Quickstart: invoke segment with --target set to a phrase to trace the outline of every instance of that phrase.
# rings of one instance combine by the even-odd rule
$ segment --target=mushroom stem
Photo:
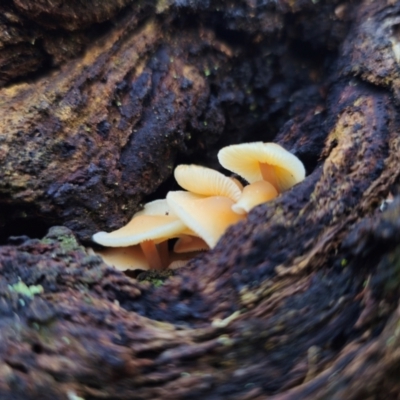
[[[272,184],[278,192],[279,194],[279,187],[274,169],[275,168],[267,163],[259,163],[261,174],[264,180]]]
[[[147,240],[140,243],[140,246],[149,264],[150,269],[154,269],[159,270],[163,269],[163,266],[161,260],[160,255],[155,244],[153,240]]]
[[[158,244],[157,245],[158,253],[161,259],[162,267],[164,269],[166,269],[168,267],[169,263],[169,257],[168,244],[168,240],[166,240]]]

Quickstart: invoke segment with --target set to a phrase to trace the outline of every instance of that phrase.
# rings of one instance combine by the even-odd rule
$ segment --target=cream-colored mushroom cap
[[[110,233],[103,232],[99,232],[93,235],[92,239],[97,243],[109,247],[122,247],[134,245],[147,240],[162,241],[172,237],[176,237],[186,230],[185,224],[174,216],[164,216],[140,215],[134,217],[128,224],[121,228]]]
[[[144,241],[151,240],[157,243],[173,237],[177,237],[181,234],[186,233],[190,233],[187,228],[170,209],[165,199],[161,200],[157,200],[147,203],[142,210],[136,213],[128,224],[121,228],[110,233],[100,232],[94,234],[92,238],[95,242],[108,247],[124,247],[134,245]]]
[[[180,236],[175,244],[173,249],[175,253],[183,253],[199,251],[203,250],[207,250],[210,248],[209,247],[205,241],[199,237],[195,236],[187,235],[183,235],[181,236]]]
[[[172,261],[168,266],[168,270],[169,269],[173,270],[182,268],[186,266],[188,261],[189,260],[174,260],[176,261]]]
[[[190,192],[206,196],[224,196],[236,201],[240,198],[241,191],[237,184],[230,178],[215,170],[197,165],[180,165],[175,168],[174,175],[176,180],[180,186]]]
[[[155,216],[170,216],[180,219],[176,215],[170,208],[167,203],[166,199],[159,199],[145,204],[142,210],[141,210],[134,215],[134,218],[144,215]],[[186,227],[181,233],[185,235],[191,235],[195,236],[196,235],[193,231]],[[161,239],[159,240],[155,240],[156,243],[161,242],[159,241],[165,239]]]
[[[167,196],[167,201],[170,207],[183,222],[207,243],[211,248],[215,246],[219,239],[228,227],[242,219],[244,217],[233,212],[231,208],[234,203],[230,198],[222,196],[214,196],[208,197],[188,192],[179,191],[169,192]]]
[[[102,258],[105,263],[119,270],[123,271],[128,270],[141,269],[145,270],[149,269],[149,265],[147,260],[139,245],[134,246],[124,247],[117,247],[107,248],[99,250],[93,251]]]
[[[240,214],[244,214],[248,213],[251,209],[260,204],[264,203],[273,199],[278,196],[278,192],[272,184],[266,181],[262,180],[248,185],[244,187],[241,197],[237,203],[232,206],[232,210],[236,213]]]
[[[251,183],[262,180],[270,182],[279,192],[283,192],[304,179],[305,175],[305,168],[301,161],[295,156],[276,143],[254,142],[228,146],[220,150],[218,154],[219,161],[223,167],[238,174]]]
[[[143,209],[136,213],[134,216],[135,217],[142,215],[163,216],[173,215],[167,203],[166,199],[158,199],[160,200],[155,200],[144,205]]]

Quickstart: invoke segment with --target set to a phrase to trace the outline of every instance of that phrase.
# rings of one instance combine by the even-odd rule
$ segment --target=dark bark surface
[[[0,190],[0,203],[11,210],[1,217],[2,225],[8,226],[23,213],[44,225],[64,224],[85,240],[97,230],[114,229],[126,222],[147,196],[154,193],[171,175],[176,162],[188,160],[216,166],[216,152],[221,145],[246,140],[271,140],[279,129],[292,115],[300,119],[308,118],[313,125],[321,125],[322,116],[312,119],[311,112],[324,106],[324,94],[321,86],[327,74],[321,65],[329,60],[345,34],[345,22],[336,20],[337,35],[313,45],[319,52],[317,57],[306,57],[298,48],[310,51],[307,44],[296,45],[298,31],[303,31],[307,25],[299,15],[298,25],[285,32],[286,20],[291,16],[283,3],[278,9],[269,3],[261,7],[232,3],[226,15],[221,11],[222,3],[207,7],[203,6],[155,7],[144,2],[140,5],[132,4],[107,24],[97,24],[85,30],[71,32],[67,30],[49,31],[36,21],[39,12],[17,14],[19,19],[11,25],[15,31],[11,43],[4,42],[2,75],[5,85],[0,94],[0,121],[3,132],[0,150],[1,171]],[[304,7],[304,18],[313,18],[314,25],[325,37],[333,30],[334,4],[321,7]],[[292,150],[303,156],[311,169],[315,166],[326,132],[317,134],[311,148],[292,145]],[[5,13],[5,32],[9,32],[11,14]],[[30,71],[32,76],[45,75],[32,81],[21,78]],[[16,8],[9,6],[11,12],[18,13],[19,1]],[[45,7],[45,2],[31,7]],[[72,2],[66,13],[74,9]],[[166,184],[159,194],[165,194]],[[325,48],[327,40],[332,49]],[[13,212],[17,203],[17,216]]]
[[[0,246],[0,397],[6,399],[133,399],[398,399],[400,258],[399,139],[399,36],[400,6],[394,1],[216,1],[70,2],[14,0],[0,5],[0,232],[4,245]],[[215,154],[223,145],[253,140],[276,141],[300,157],[307,167],[307,179],[272,202],[256,207],[244,221],[230,228],[215,248],[172,274],[145,273],[134,279],[105,266],[81,246],[97,230],[112,230],[124,224],[146,199],[161,197],[175,185],[170,175],[178,162],[194,162],[218,168]],[[68,228],[54,228],[41,240],[20,235],[39,237],[48,227],[61,224]],[[396,197],[392,205],[384,202],[391,192]]]

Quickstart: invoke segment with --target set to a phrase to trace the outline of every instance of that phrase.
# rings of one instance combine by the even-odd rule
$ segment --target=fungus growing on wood
[[[107,257],[113,257],[114,261],[108,261],[120,265],[129,265],[129,251],[119,249],[139,244],[150,268],[157,269],[166,268],[169,258],[167,239],[179,237],[173,249],[176,253],[197,251],[214,247],[219,239],[228,227],[242,219],[253,207],[276,197],[278,193],[289,188],[296,183],[304,179],[305,173],[304,167],[300,160],[277,144],[257,142],[230,146],[220,150],[218,157],[224,167],[242,176],[252,183],[244,188],[237,179],[227,177],[217,171],[197,165],[181,165],[176,168],[174,174],[178,184],[189,192],[179,191],[168,193],[166,200],[157,200],[145,205],[144,209],[135,214],[130,222],[123,227],[110,233],[100,232],[93,235],[93,241],[105,246],[117,249],[100,251]]]
[[[145,270],[149,269],[149,264],[144,254],[139,245],[123,247],[110,247],[99,250],[95,250],[94,253],[100,256],[106,264],[115,268],[121,271],[139,269]]]
[[[253,183],[244,187],[241,197],[238,202],[233,205],[232,209],[235,213],[242,214],[246,214],[253,208],[258,205],[271,200],[278,196],[278,192],[274,186],[270,183],[266,181],[262,180]]]
[[[175,270],[175,269],[179,269],[186,266],[187,262],[187,260],[177,260],[173,261],[169,264],[168,269]]]
[[[230,209],[234,203],[232,199],[222,196],[204,196],[190,192],[178,191],[173,192],[169,192],[167,196],[167,202],[173,212],[192,230],[205,241],[210,248],[214,247],[221,236],[229,226],[236,223],[244,217],[235,213]]]
[[[217,171],[212,169],[196,165],[180,165],[175,168],[174,175],[176,180],[180,186],[190,192],[206,196],[222,196],[230,198],[235,202],[239,200],[241,194],[241,190],[237,182]]]
[[[171,213],[165,200],[156,200],[156,201],[146,204],[143,210],[136,213],[128,224],[117,230],[109,233],[103,232],[99,232],[93,235],[92,239],[97,243],[109,247],[125,247],[139,244],[148,262],[150,268],[157,269],[161,269],[168,264],[168,257],[165,255],[167,243],[161,243],[167,240],[188,232],[186,225],[175,215]],[[159,243],[160,250],[155,246]],[[160,255],[160,251],[163,255]]]
[[[237,178],[233,177],[229,177],[229,179],[230,179],[236,184],[240,191],[242,191],[244,187],[243,186],[242,184]]]
[[[203,251],[209,249],[208,245],[204,243],[202,246],[195,246],[197,247],[201,247],[201,250],[190,251],[186,252],[171,252],[170,257],[170,264],[168,265],[168,269],[178,269],[184,267],[192,258],[197,256],[198,255]],[[201,238],[195,237],[197,239],[202,240]]]
[[[218,154],[218,158],[221,165],[225,168],[240,175],[250,183],[262,180],[268,181],[276,188],[279,193],[283,192],[304,179],[305,175],[305,169],[301,161],[295,156],[277,144],[273,143],[253,142],[228,146],[220,150]]]
[[[190,235],[182,235],[177,241],[175,244],[173,249],[175,253],[184,253],[200,251],[209,249],[209,247],[205,241],[199,237]]]

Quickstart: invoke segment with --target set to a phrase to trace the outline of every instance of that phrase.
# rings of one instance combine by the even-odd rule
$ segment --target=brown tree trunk
[[[400,48],[399,36],[400,4],[391,0],[342,2],[333,0],[197,1],[55,1],[5,0],[0,6],[0,207],[0,399],[8,399],[334,399],[399,399],[398,369],[400,365],[400,246],[399,152]],[[301,158],[307,169],[307,179],[275,200],[254,209],[244,221],[230,228],[215,248],[172,274],[147,273],[139,281],[108,267],[82,247],[96,231],[119,228],[149,199],[160,198],[175,185],[171,176],[176,163],[195,163],[218,168],[216,152],[226,144],[257,140],[278,142]],[[393,194],[393,204],[384,201]]]

